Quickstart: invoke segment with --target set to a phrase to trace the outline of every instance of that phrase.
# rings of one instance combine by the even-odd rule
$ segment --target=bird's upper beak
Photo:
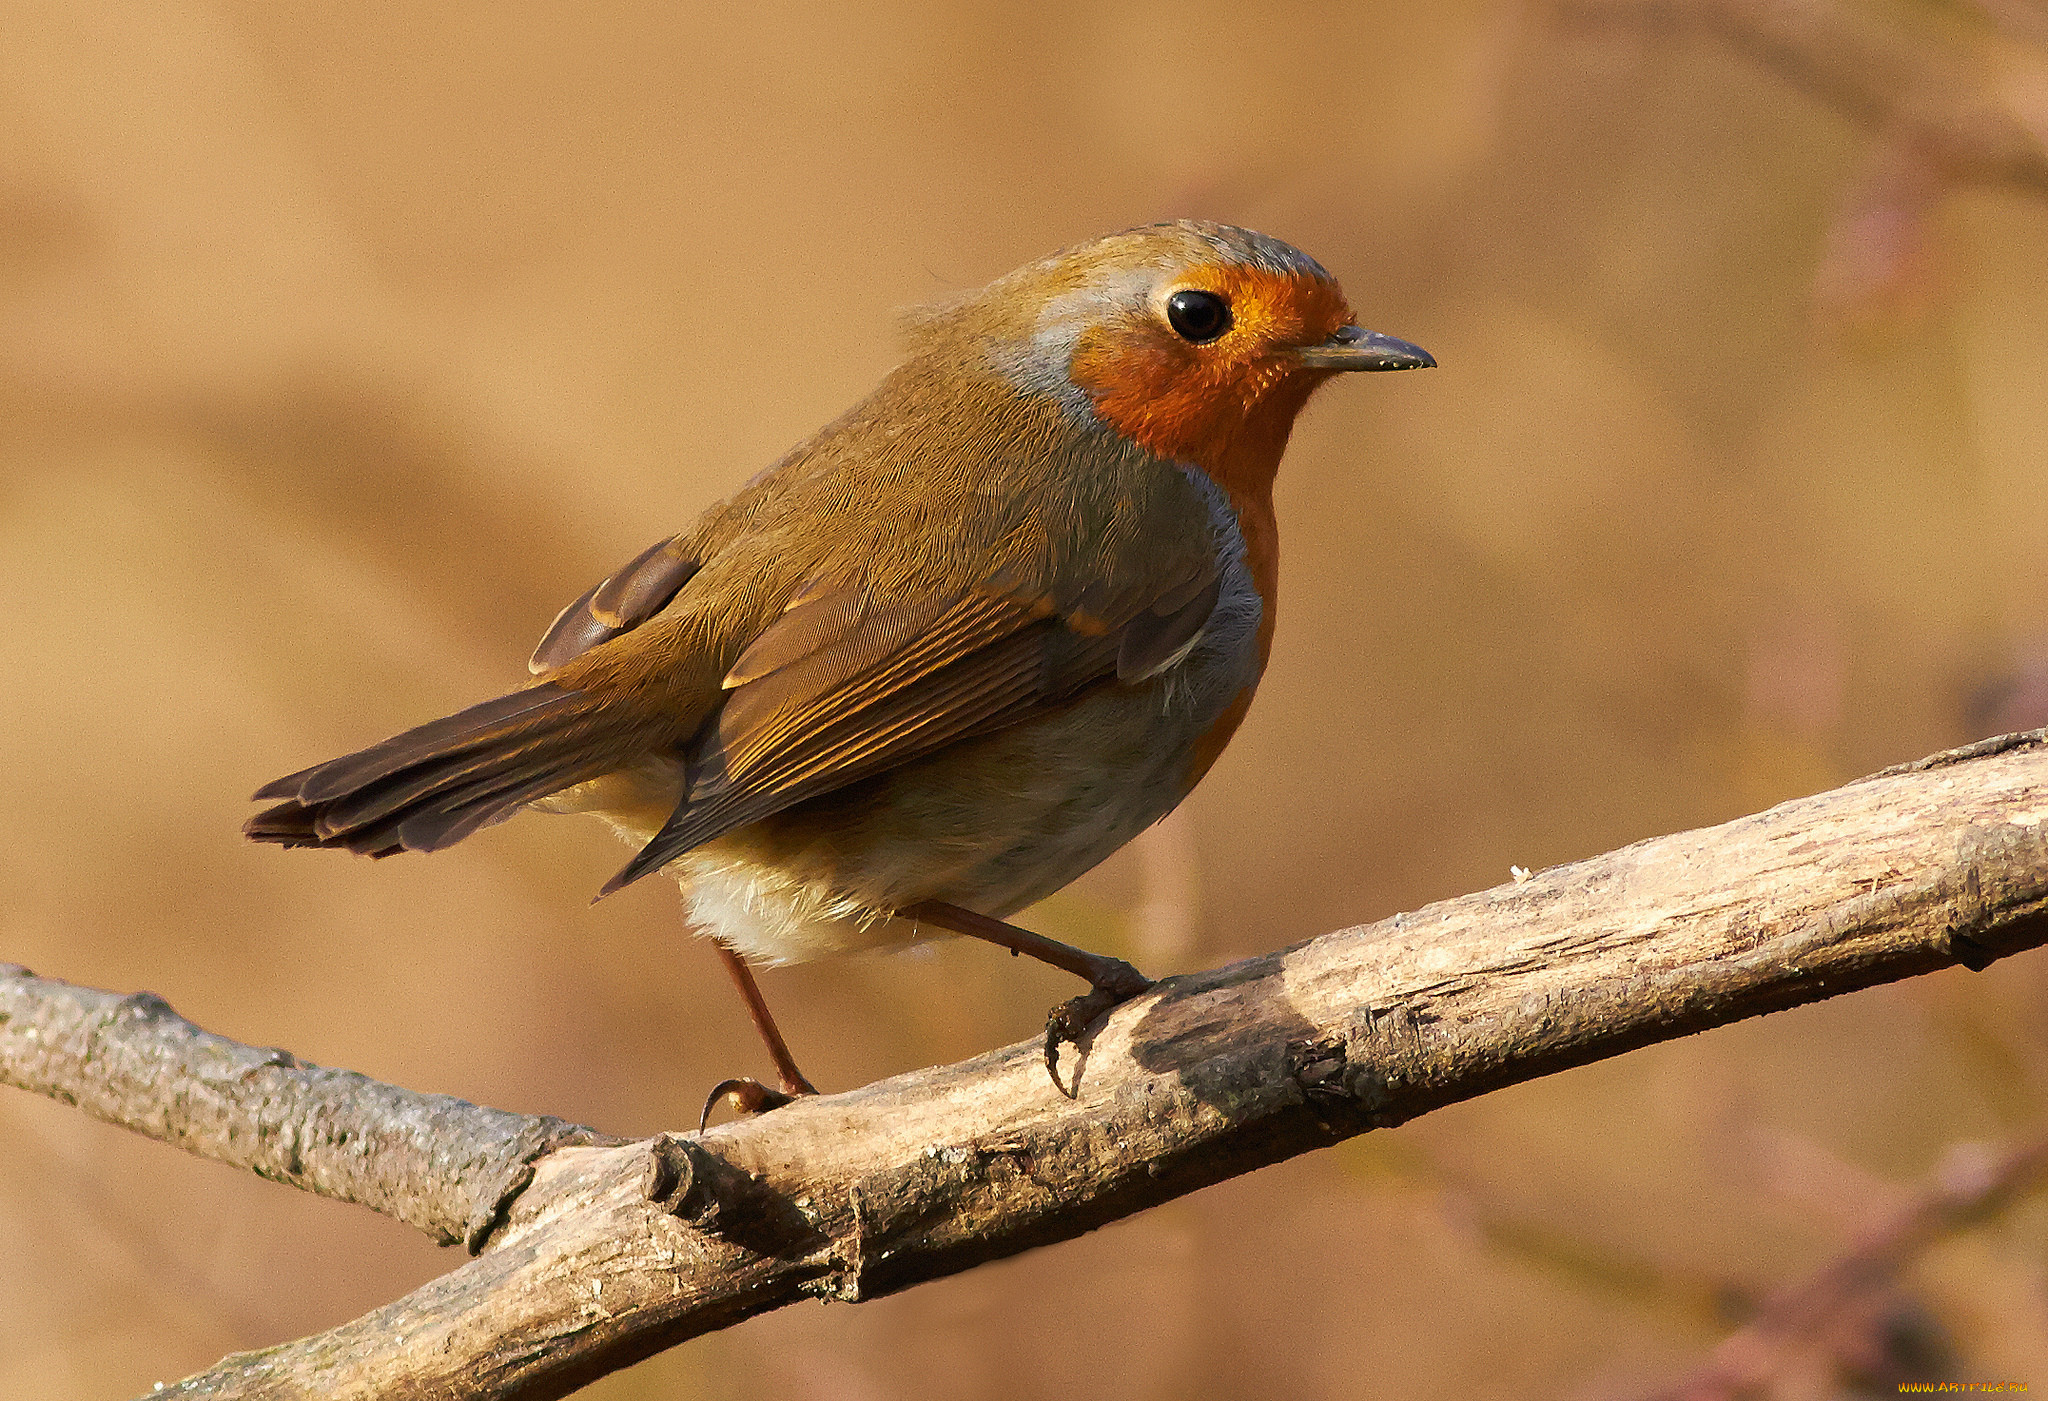
[[[1295,353],[1300,364],[1308,368],[1338,371],[1380,371],[1435,367],[1438,362],[1425,350],[1408,342],[1354,325],[1338,328],[1324,343],[1299,348]]]

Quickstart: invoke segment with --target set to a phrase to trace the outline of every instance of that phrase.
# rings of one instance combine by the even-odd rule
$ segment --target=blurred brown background
[[[1427,345],[1443,369],[1333,386],[1300,425],[1281,480],[1286,582],[1273,669],[1242,736],[1180,816],[1030,918],[1163,972],[1215,964],[1664,831],[1717,821],[1990,731],[2048,722],[2048,184],[1965,177],[1777,55],[1700,30],[1682,4],[1588,21],[1535,3],[744,7],[615,0],[590,5],[0,2],[0,744],[0,957],[92,986],[154,989],[209,1029],[408,1085],[639,1134],[685,1123],[714,1079],[766,1069],[735,997],[661,881],[587,905],[624,853],[596,824],[529,815],[439,857],[378,863],[245,845],[236,832],[256,784],[517,684],[526,651],[559,606],[861,395],[893,360],[893,315],[1110,228],[1182,214],[1240,221],[1300,243],[1340,276],[1365,323]],[[2048,963],[2038,955],[1852,997],[1552,1078],[1215,1189],[1083,1240],[870,1305],[797,1307],[684,1347],[593,1388],[595,1398],[1628,1397],[1686,1370],[1775,1286],[1814,1270],[1959,1150],[2048,1132]],[[344,1320],[460,1262],[393,1223],[198,1162],[11,1090],[0,1095],[0,1396],[116,1396]],[[1893,1375],[2048,1381],[2048,1205],[2035,1199],[1922,1258],[1851,1339],[1784,1395],[1891,1394]],[[1069,982],[978,946],[765,975],[803,1064],[840,1087],[1029,1036]],[[1908,38],[1939,92],[2048,139],[2048,11],[2033,0],[1955,6],[1842,0],[1841,22]]]

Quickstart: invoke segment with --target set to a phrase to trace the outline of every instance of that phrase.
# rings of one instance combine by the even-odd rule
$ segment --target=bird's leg
[[[721,1099],[728,1100],[741,1114],[759,1114],[786,1104],[798,1097],[818,1093],[797,1066],[764,1000],[748,964],[741,955],[714,939],[714,944],[736,984],[777,1071],[781,1086],[779,1092],[748,1078],[729,1079],[712,1088],[700,1119],[700,1133],[708,1123],[709,1115]]]
[[[1062,1041],[1071,1041],[1081,1050],[1080,1037],[1090,1024],[1110,1009],[1150,988],[1153,982],[1123,960],[1095,954],[947,902],[925,901],[898,911],[899,917],[932,924],[1025,954],[1088,980],[1092,992],[1063,1002],[1048,1015],[1044,1061],[1055,1085],[1071,1098],[1076,1092],[1059,1083],[1056,1054]]]

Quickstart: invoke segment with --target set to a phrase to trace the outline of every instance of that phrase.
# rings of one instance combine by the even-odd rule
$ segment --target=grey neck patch
[[[1072,362],[1079,338],[1089,326],[1150,314],[1150,302],[1164,269],[1133,268],[1050,300],[1041,312],[1028,339],[990,342],[986,351],[996,372],[1023,393],[1056,401],[1071,421],[1088,428],[1103,427],[1089,396],[1072,378]]]

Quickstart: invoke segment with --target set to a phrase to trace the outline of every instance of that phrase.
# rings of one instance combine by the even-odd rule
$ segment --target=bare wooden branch
[[[18,965],[0,964],[0,1082],[45,1094],[113,1123],[194,1153],[326,1196],[364,1205],[421,1229],[441,1243],[482,1244],[512,1198],[530,1182],[535,1160],[564,1144],[620,1141],[560,1120],[484,1108],[444,1095],[420,1095],[355,1074],[302,1063],[285,1050],[250,1047],[194,1027],[152,992],[120,996],[38,977]]]
[[[253,1398],[317,1396],[552,1397],[682,1340],[808,1296],[859,1301],[1076,1234],[1202,1186],[1486,1091],[1695,1031],[1959,963],[1974,967],[2048,941],[2048,742],[2037,732],[1985,742],[1718,827],[1661,838],[1215,971],[1172,979],[1114,1012],[1091,1039],[1072,1100],[1047,1083],[1036,1040],[694,1135],[550,1152],[480,1257],[403,1299],[318,1337],[235,1358],[157,1395]]]

